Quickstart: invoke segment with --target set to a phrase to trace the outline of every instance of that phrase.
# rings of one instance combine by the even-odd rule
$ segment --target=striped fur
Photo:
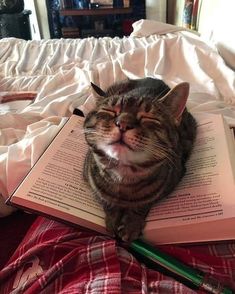
[[[156,201],[170,193],[181,179],[185,171],[185,163],[192,148],[196,132],[196,122],[185,106],[190,86],[186,83],[179,84],[171,90],[163,81],[149,78],[139,80],[128,80],[112,86],[105,92],[93,84],[94,90],[100,95],[95,109],[87,115],[84,125],[85,138],[90,148],[88,152],[84,166],[84,176],[90,185],[95,195],[103,206],[106,213],[106,226],[116,236],[127,242],[139,237],[144,226],[146,216],[150,208]]]

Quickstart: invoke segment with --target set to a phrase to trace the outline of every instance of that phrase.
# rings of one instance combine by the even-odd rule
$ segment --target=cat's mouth
[[[115,146],[117,147],[121,146],[119,147],[127,147],[129,150],[134,151],[133,148],[124,141],[123,138],[121,138],[117,140],[108,144],[109,145]]]
[[[105,155],[112,159],[118,160],[119,166],[131,166],[145,162],[149,159],[148,154],[142,150],[137,150],[134,146],[129,144],[129,141],[122,136],[121,138],[115,138],[115,140],[105,144],[101,142],[100,147],[100,149],[104,151]]]

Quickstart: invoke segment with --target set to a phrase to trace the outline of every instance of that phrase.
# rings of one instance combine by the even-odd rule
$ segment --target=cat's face
[[[170,116],[170,113],[164,104],[158,102],[151,97],[142,96],[138,98],[138,91],[134,90],[126,94],[112,96],[107,98],[103,98],[101,103],[97,105],[97,108],[87,116],[84,126],[86,139],[89,145],[109,158],[118,161],[120,165],[143,165],[151,162],[152,160],[157,161],[171,156],[172,152],[172,147],[176,138],[172,135],[172,131],[175,127],[173,120]]]

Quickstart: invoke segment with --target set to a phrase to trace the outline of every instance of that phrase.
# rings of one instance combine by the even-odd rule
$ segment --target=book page
[[[79,217],[104,226],[104,213],[101,207],[92,195],[92,193],[84,179],[82,174],[83,170],[83,164],[88,147],[85,141],[82,127],[84,118],[73,115],[57,135],[51,144],[35,165],[11,198],[11,202],[21,204],[23,199],[27,200],[27,206],[30,205],[30,208],[37,210],[36,204],[40,205],[39,213],[45,206],[53,209],[55,216],[61,215],[54,211],[59,211]]]
[[[183,226],[227,218],[234,215],[235,208],[234,177],[232,163],[228,147],[232,141],[228,145],[225,134],[232,136],[228,128],[226,132],[222,116],[218,115],[208,115],[208,117],[198,120],[198,130],[195,145],[187,166],[187,172],[173,192],[167,197],[156,204],[149,213],[145,230],[148,231],[171,227]],[[82,129],[83,118],[73,115],[65,125],[22,183],[11,198],[11,202],[42,212],[76,223],[92,228],[94,228],[81,221],[84,220],[94,223],[104,228],[104,212],[93,196],[91,191],[82,176],[83,164],[87,148]]]
[[[170,226],[190,224],[211,221],[228,217],[233,216],[235,211],[235,191],[233,170],[231,166],[231,160],[225,135],[225,128],[222,116],[218,115],[208,115],[208,118],[198,121],[198,127],[196,141],[190,158],[186,165],[187,171],[185,175],[174,191],[167,197],[157,203],[150,213],[148,217],[147,229],[166,227]],[[226,132],[229,136],[232,132]]]

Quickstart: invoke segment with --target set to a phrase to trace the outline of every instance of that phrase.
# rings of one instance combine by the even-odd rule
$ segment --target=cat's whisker
[[[165,147],[159,144],[155,144],[153,149],[147,146],[145,148],[146,151],[148,152],[157,160],[158,160],[160,156],[160,158],[165,158],[174,166],[176,166],[175,162],[178,157],[176,153],[173,150],[165,148]],[[157,149],[157,154],[156,152]]]
[[[82,133],[85,134],[97,134],[97,131],[96,130],[88,129],[83,129]]]
[[[157,142],[154,143],[154,145],[152,145],[153,143],[149,138],[145,138],[143,137],[141,141],[141,145],[142,145],[140,149],[143,150],[143,149],[147,151],[149,153],[157,160],[159,160],[159,158],[165,158],[175,166],[176,165],[175,162],[178,158],[179,157],[172,149]]]
[[[111,163],[113,160],[113,158],[111,157],[109,157],[108,168],[110,168]]]
[[[165,89],[159,93],[154,99],[153,102],[159,101],[160,102],[162,101],[160,100],[161,98],[159,97],[163,96],[164,97],[169,91],[169,89]]]

